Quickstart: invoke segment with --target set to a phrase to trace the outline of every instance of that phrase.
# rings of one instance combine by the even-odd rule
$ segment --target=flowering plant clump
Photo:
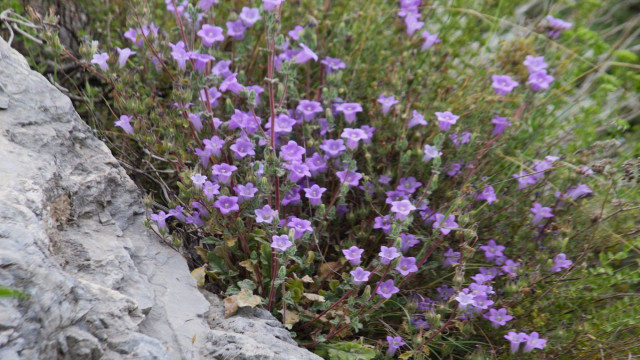
[[[634,209],[630,204],[608,213],[612,191],[626,191],[606,164],[592,163],[579,152],[566,152],[567,132],[556,129],[572,122],[565,117],[571,106],[561,98],[579,72],[570,66],[575,54],[559,43],[574,30],[569,21],[534,13],[529,23],[543,21],[544,29],[528,28],[536,37],[512,39],[499,33],[500,20],[485,28],[473,18],[483,14],[419,0],[364,4],[303,1],[166,1],[151,13],[143,4],[131,9],[131,28],[122,30],[120,40],[86,49],[84,65],[111,86],[114,117],[108,124],[121,157],[153,169],[153,175],[129,165],[149,192],[149,228],[186,256],[194,269],[206,273],[205,289],[212,283],[231,299],[242,291],[251,293],[294,333],[301,345],[331,359],[385,357],[441,358],[534,356],[566,354],[577,330],[554,326],[552,321],[577,321],[580,315],[558,298],[570,279],[585,275],[591,259],[589,249],[608,245],[599,231],[617,232],[599,224],[608,216],[625,216]],[[374,23],[380,31],[376,40],[367,35]],[[490,34],[500,41],[487,42],[483,34]]]

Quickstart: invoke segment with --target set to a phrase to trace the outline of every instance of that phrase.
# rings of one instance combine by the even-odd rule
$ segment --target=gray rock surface
[[[297,346],[287,331],[266,310],[242,309],[237,316],[224,320],[222,302],[218,297],[198,290],[183,257],[148,234],[142,223],[145,215],[138,190],[104,144],[94,137],[89,127],[81,121],[68,98],[59,92],[40,75],[30,70],[24,58],[0,39],[0,82],[9,96],[8,108],[0,111],[0,284],[28,294],[24,299],[0,298],[0,359],[318,359],[318,357]]]

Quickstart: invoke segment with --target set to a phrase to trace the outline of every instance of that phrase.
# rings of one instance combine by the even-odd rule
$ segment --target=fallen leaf
[[[339,262],[329,262],[321,264],[318,270],[318,274],[322,280],[323,279],[326,278],[329,274],[336,270],[339,266]]]
[[[312,301],[324,302],[325,300],[324,296],[319,295],[311,293],[303,293],[303,296]]]
[[[300,321],[299,317],[298,312],[293,310],[288,310],[285,312],[284,323],[284,324],[289,325],[293,325]]]
[[[191,272],[192,277],[196,280],[198,288],[199,287],[203,287],[205,282],[206,272],[205,268],[204,267],[200,267],[195,269]]]
[[[236,295],[237,299],[237,306],[242,307],[249,306],[253,308],[254,307],[262,303],[262,298],[253,294],[251,290],[247,289],[243,289]]]
[[[308,275],[306,275],[302,277],[301,280],[306,283],[312,283],[315,281]]]
[[[238,263],[238,264],[246,269],[250,274],[252,279],[256,280],[254,265],[251,261],[252,260],[248,259]]]
[[[197,334],[194,334],[193,338],[192,336],[192,344],[195,344],[197,338]]]
[[[204,249],[205,248],[198,246],[196,246],[194,247],[197,253],[205,263],[208,263],[209,261],[207,256],[208,252],[208,250]]]
[[[237,295],[233,295],[224,299],[224,305],[225,309],[224,318],[228,318],[234,315],[237,311],[238,310]]]

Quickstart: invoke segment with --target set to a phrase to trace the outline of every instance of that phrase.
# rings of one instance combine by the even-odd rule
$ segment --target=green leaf
[[[375,358],[376,352],[371,348],[356,342],[343,342],[327,345],[324,344],[317,347],[316,354],[330,360],[369,360]]]

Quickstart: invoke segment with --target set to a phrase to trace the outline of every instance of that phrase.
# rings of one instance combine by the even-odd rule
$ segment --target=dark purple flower
[[[319,173],[323,172],[327,170],[327,166],[325,161],[322,156],[321,157],[318,153],[314,153],[314,154],[306,159],[305,164],[307,164],[312,175],[315,175]]]
[[[201,89],[200,91],[200,95],[199,97],[200,101],[206,104],[207,102],[207,95],[208,97],[208,101],[212,108],[214,108],[218,106],[218,101],[217,101],[222,95],[218,90],[216,87],[211,87],[207,89]]]
[[[305,177],[312,177],[308,167],[305,163],[298,161],[293,161],[283,166],[290,171],[288,175],[288,180],[293,183],[297,183],[297,182]]]
[[[151,214],[150,218],[157,223],[158,228],[162,230],[166,230],[166,219],[172,215],[167,214],[163,211],[160,211],[156,214]]]
[[[194,211],[192,215],[186,218],[185,221],[188,224],[192,224],[198,227],[200,227],[204,226],[204,223],[202,219],[201,220],[201,215],[198,211]]]
[[[398,349],[402,346],[406,344],[405,343],[400,336],[390,337],[392,336],[387,336],[388,348],[387,353],[389,356],[393,356]],[[391,295],[387,296],[383,295],[380,296],[384,297],[388,299]],[[391,282],[391,286],[393,286],[393,281],[391,280],[387,280]],[[394,293],[397,292],[396,290]]]
[[[407,194],[412,194],[423,184],[420,182],[418,182],[416,178],[412,176],[408,176],[410,177],[402,178],[399,180],[399,184],[396,189],[396,190],[401,191]]]
[[[458,162],[454,162],[456,163],[451,163],[448,168],[448,170],[446,174],[451,177],[461,173],[462,164]]]
[[[217,201],[214,202],[214,204],[220,211],[224,216],[232,212],[239,210],[238,198],[234,196],[220,196]]]
[[[378,182],[387,186],[392,179],[387,175],[384,174],[379,177]]]
[[[433,225],[433,229],[439,229],[442,234],[445,235],[449,234],[451,232],[451,228],[458,228],[459,226],[455,221],[455,215],[448,215],[445,220],[445,215],[438,213],[435,216],[435,221]]]
[[[484,251],[485,253],[485,258],[488,260],[492,260],[496,258],[496,257],[500,257],[504,256],[502,252],[505,248],[505,247],[496,243],[494,239],[490,239],[487,244],[487,245],[480,246],[480,249]]]
[[[416,245],[420,242],[416,237],[415,235],[410,234],[400,233],[399,235],[401,239],[401,246],[400,251],[404,253],[405,252],[409,250],[410,248]]]
[[[391,229],[391,218],[388,214],[383,217],[377,216],[374,220],[373,230],[374,229],[380,229],[388,235]]]
[[[289,191],[285,194],[281,201],[281,204],[285,206],[290,205],[298,205],[301,201],[300,192],[300,188],[296,187],[294,187]]]
[[[581,197],[582,196],[589,195],[593,193],[592,191],[587,185],[583,184],[579,184],[574,188],[572,188],[567,191],[566,195],[572,199],[575,200]]]

